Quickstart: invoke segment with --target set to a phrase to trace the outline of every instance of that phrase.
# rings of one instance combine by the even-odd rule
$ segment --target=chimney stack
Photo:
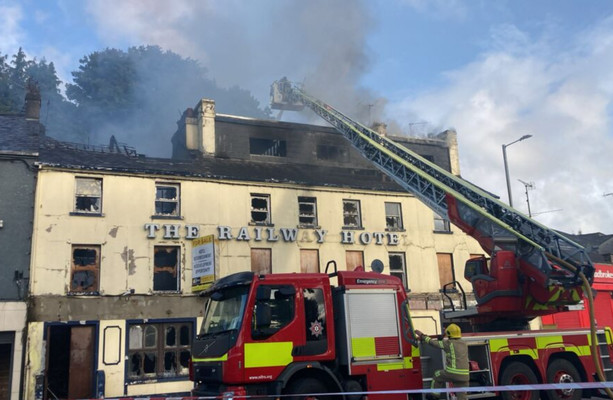
[[[25,118],[28,120],[33,120],[38,121],[40,117],[41,99],[40,90],[37,85],[30,80],[28,80],[27,87],[27,92],[25,98]]]

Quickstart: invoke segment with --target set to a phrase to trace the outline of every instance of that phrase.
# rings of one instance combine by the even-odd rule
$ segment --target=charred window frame
[[[127,356],[126,367],[128,381],[135,383],[147,381],[154,379],[166,380],[181,379],[188,379],[189,371],[189,360],[191,356],[191,349],[194,333],[194,321],[172,321],[174,322],[158,323],[128,322],[127,344],[126,348]]]
[[[437,233],[451,233],[451,229],[449,220],[443,217],[436,213],[434,213],[434,232]]]
[[[404,229],[402,216],[401,203],[391,202],[385,202],[386,228],[386,230],[391,231],[401,231]]]
[[[394,276],[399,278],[404,286],[406,291],[410,291],[408,284],[407,273],[406,261],[406,257],[404,252],[388,252],[389,261],[390,275]]]
[[[271,225],[270,199],[270,195],[266,194],[251,193],[251,225]]]
[[[360,200],[353,200],[343,199],[343,228],[349,228],[360,229],[362,228],[362,224],[360,206]]]
[[[101,247],[98,245],[72,245],[71,261],[70,289],[69,294],[81,294],[98,295],[100,288],[100,255]]]
[[[326,161],[349,162],[349,150],[345,147],[330,145],[321,144],[317,145],[316,152],[316,156],[318,160]]]
[[[73,215],[95,215],[99,216],[102,215],[102,178],[75,177],[75,195],[74,212],[70,213]]]
[[[168,183],[156,183],[156,189],[155,212],[154,217],[161,218],[180,218],[180,184]]]
[[[154,246],[154,264],[153,289],[154,291],[177,292],[180,290],[180,246]]]
[[[315,197],[310,197],[298,196],[299,222],[299,227],[315,227],[318,225],[317,214],[317,201]]]
[[[287,157],[287,146],[285,140],[273,139],[257,138],[249,137],[250,155],[258,155],[280,157]]]

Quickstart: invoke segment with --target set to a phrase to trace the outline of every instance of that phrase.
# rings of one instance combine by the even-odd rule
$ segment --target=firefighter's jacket
[[[459,378],[469,380],[469,369],[468,346],[464,340],[455,338],[439,340],[433,339],[426,335],[424,342],[429,345],[443,350],[446,358],[445,369],[447,372],[455,375]]]

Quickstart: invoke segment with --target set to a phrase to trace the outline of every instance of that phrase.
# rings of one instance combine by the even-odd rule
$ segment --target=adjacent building
[[[2,252],[0,259],[0,398],[16,400],[21,398],[21,383],[26,323],[28,285],[32,229],[34,197],[36,181],[36,169],[35,165],[38,155],[39,142],[44,136],[44,127],[39,123],[40,97],[37,91],[28,94],[25,112],[20,114],[0,114],[0,181],[2,185],[0,192],[0,248]]]
[[[34,210],[31,245],[30,291],[24,380],[25,398],[78,398],[189,392],[188,363],[191,347],[204,307],[196,293],[214,279],[248,269],[259,273],[300,272],[324,272],[332,260],[339,269],[367,268],[379,259],[386,272],[401,278],[409,294],[417,328],[434,333],[438,328],[443,300],[439,291],[444,284],[456,280],[470,293],[470,284],[462,279],[463,264],[469,257],[484,253],[477,242],[457,230],[370,165],[333,128],[216,114],[213,101],[203,100],[185,112],[172,139],[173,159],[146,158],[112,140],[108,147],[91,148],[48,140],[41,141],[36,160],[36,180],[31,176]],[[399,142],[454,173],[459,174],[455,131],[446,131],[434,137],[421,139],[395,138]],[[15,168],[31,171],[31,164],[15,161]]]

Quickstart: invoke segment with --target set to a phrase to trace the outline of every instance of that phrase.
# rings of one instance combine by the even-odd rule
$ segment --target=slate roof
[[[147,175],[152,174],[176,177],[194,177],[242,181],[288,183],[310,186],[326,186],[373,190],[384,190],[404,192],[402,188],[381,173],[373,169],[360,169],[289,163],[283,165],[268,162],[205,157],[187,161],[177,161],[169,159],[146,157],[141,155],[131,156],[121,153],[112,153],[77,149],[72,145],[55,141],[44,141],[40,149],[39,162],[44,165],[89,171],[106,171],[127,172]]]
[[[34,153],[38,152],[40,141],[45,138],[44,133],[44,127],[38,121],[30,120],[26,120],[23,114],[0,114],[0,153],[16,152],[25,153]]]
[[[611,264],[611,254],[613,254],[613,235],[597,232],[595,233],[574,235],[574,234],[561,233],[566,237],[585,247],[592,262],[599,263],[604,263]]]

